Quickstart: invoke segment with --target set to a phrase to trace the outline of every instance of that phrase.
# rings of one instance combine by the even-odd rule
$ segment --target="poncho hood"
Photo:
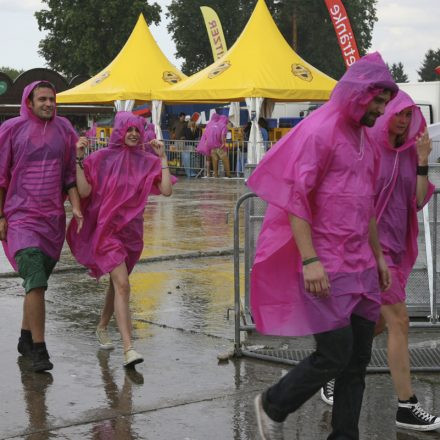
[[[29,84],[24,88],[22,96],[20,111],[20,116],[21,116],[27,119],[31,119],[35,121],[46,122],[35,115],[28,106],[28,100],[31,93],[37,85],[43,83],[50,84],[55,91],[55,87],[48,81],[39,81],[35,81]],[[53,117],[49,120],[53,120],[56,116],[56,103]],[[56,90],[54,93],[56,94]]]
[[[385,89],[391,90],[392,98],[397,94],[398,88],[388,68],[378,52],[366,55],[352,65],[342,77],[334,89],[331,96],[329,104],[334,105],[348,117],[358,124],[364,114],[371,99]]]
[[[412,108],[412,115],[410,124],[408,128],[404,144],[397,149],[401,152],[409,148],[414,147],[417,136],[423,132],[426,126],[425,120],[419,107],[414,102],[410,96],[402,91],[400,89],[395,98],[387,105],[385,114],[378,119],[374,127],[369,129],[369,133],[375,138],[379,146],[396,152],[396,148],[390,144],[388,135],[390,122],[393,116],[408,108]]]
[[[130,112],[125,112],[123,111],[116,114],[114,122],[114,126],[109,142],[109,148],[136,148],[134,149],[142,148],[145,138],[144,119],[138,116],[134,115]],[[135,127],[139,130],[140,136],[139,144],[135,147],[129,147],[125,145],[125,136],[127,132],[130,127]]]

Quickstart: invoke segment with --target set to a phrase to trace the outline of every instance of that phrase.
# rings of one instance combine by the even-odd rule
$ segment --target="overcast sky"
[[[384,58],[389,64],[402,62],[411,81],[417,81],[418,77],[417,72],[428,49],[440,49],[440,0],[378,0],[377,7],[378,21],[374,27],[372,50],[379,50]],[[2,43],[0,53],[0,66],[6,66],[25,69],[45,66],[45,61],[37,53],[39,40],[43,38],[44,34],[38,30],[34,12],[42,8],[42,2],[38,0],[0,0],[0,39]],[[175,48],[166,29],[166,21],[165,17],[166,5],[170,4],[172,0],[155,0],[163,7],[161,26],[152,26],[151,31],[162,50],[172,63],[179,67],[182,62],[174,57]]]

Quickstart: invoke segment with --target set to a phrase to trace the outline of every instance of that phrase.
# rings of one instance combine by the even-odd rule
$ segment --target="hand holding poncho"
[[[160,194],[157,185],[161,180],[161,162],[158,157],[143,150],[142,142],[145,138],[144,120],[128,112],[119,112],[116,117],[114,127],[108,147],[91,154],[84,162],[84,173],[92,189],[90,196],[82,201],[82,210],[84,218],[84,225],[80,233],[76,234],[76,223],[74,219],[70,222],[67,235],[67,240],[74,255],[79,262],[89,268],[91,275],[98,278],[112,270],[125,261],[129,274],[139,259],[143,248],[143,214],[149,194]],[[131,127],[137,127],[141,135],[141,142],[137,147],[126,146],[124,142],[126,131]]]
[[[0,126],[0,186],[6,189],[4,212],[8,223],[7,242],[2,242],[7,256],[12,266],[17,269],[14,257],[19,250],[30,247],[36,247],[55,260],[59,259],[65,236],[66,221],[64,207],[64,202],[67,190],[75,185],[76,178],[75,169],[75,147],[77,136],[68,120],[55,115],[51,120],[43,120],[34,115],[27,105],[27,99],[39,81],[29,84],[23,91],[20,116],[6,121]]]
[[[349,325],[351,313],[356,313],[370,320],[376,319],[379,311],[380,299],[376,263],[368,242],[369,221],[374,215],[374,186],[378,164],[376,155],[368,135],[360,123],[370,101],[386,87],[395,94],[398,90],[387,67],[378,54],[372,54],[361,59],[350,68],[335,87],[329,102],[314,112],[283,137],[264,157],[248,181],[248,187],[269,203],[260,235],[251,276],[251,300],[252,314],[258,331],[272,335],[298,336],[323,332]],[[329,298],[318,298],[304,290],[301,257],[294,241],[288,214],[301,218],[311,225],[313,245],[330,279],[331,291]]]

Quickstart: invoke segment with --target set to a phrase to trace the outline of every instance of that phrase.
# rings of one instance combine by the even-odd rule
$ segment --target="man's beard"
[[[361,125],[364,125],[368,127],[372,127],[375,125],[377,118],[381,115],[368,112],[364,114],[360,121]]]

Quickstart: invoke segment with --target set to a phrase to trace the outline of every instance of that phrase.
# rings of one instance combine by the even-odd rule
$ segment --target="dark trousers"
[[[277,383],[268,389],[263,395],[263,406],[267,414],[275,421],[282,422],[318,391],[328,381],[335,378],[334,401],[332,419],[332,425],[333,431],[327,440],[354,440],[359,439],[358,424],[365,385],[366,368],[370,360],[375,323],[356,315],[351,315],[351,325],[340,329],[314,335],[316,342],[316,351],[294,368]]]

